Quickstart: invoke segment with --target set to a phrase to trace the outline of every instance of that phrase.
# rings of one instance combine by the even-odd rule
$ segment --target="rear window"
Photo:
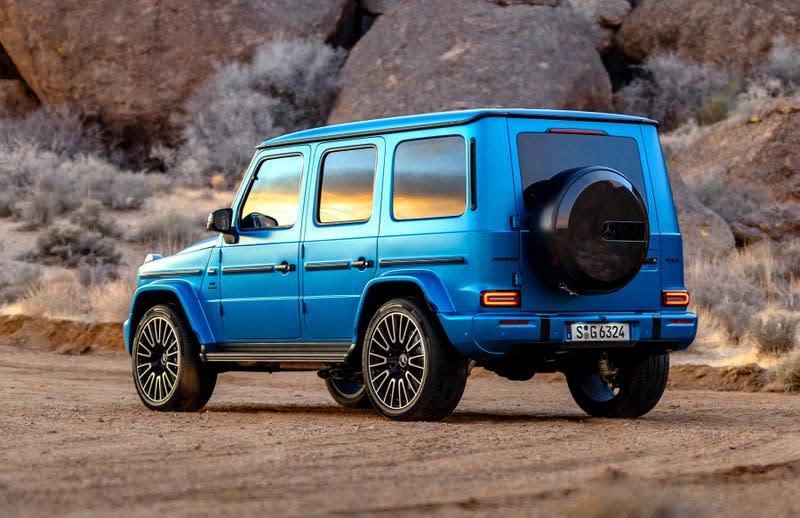
[[[537,182],[544,181],[565,170],[590,166],[605,166],[621,172],[634,186],[640,194],[644,196],[644,183],[640,157],[637,144],[633,138],[612,136],[547,133],[520,133],[517,137],[517,143],[522,180],[524,189]]]

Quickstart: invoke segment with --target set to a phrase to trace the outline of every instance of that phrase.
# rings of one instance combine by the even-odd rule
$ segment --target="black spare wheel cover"
[[[530,252],[536,269],[548,283],[559,289],[577,294],[592,293],[608,293],[622,288],[637,274],[645,259],[649,242],[649,227],[646,207],[640,195],[632,184],[622,173],[606,167],[594,166],[561,172],[547,181],[535,183],[525,190],[525,202],[530,214]]]

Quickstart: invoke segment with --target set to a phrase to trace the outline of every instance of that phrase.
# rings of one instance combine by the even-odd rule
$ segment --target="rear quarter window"
[[[523,190],[535,183],[547,180],[565,170],[591,166],[605,166],[619,171],[630,181],[641,195],[645,194],[641,161],[636,140],[632,138],[615,136],[545,133],[520,133],[517,137],[517,143]]]
[[[467,174],[466,141],[462,136],[448,136],[405,141],[398,144],[395,152],[392,197],[392,214],[395,220],[407,220],[461,216],[465,211],[466,206]]]

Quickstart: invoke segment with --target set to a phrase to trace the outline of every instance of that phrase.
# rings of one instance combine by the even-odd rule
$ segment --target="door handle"
[[[296,265],[284,262],[274,267],[275,271],[283,272],[284,273],[294,271],[296,270]]]
[[[375,263],[371,260],[367,260],[362,258],[359,259],[354,261],[351,261],[350,266],[352,267],[361,269],[362,268],[368,268],[372,267]]]

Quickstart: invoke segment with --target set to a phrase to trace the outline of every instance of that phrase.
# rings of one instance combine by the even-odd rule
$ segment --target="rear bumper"
[[[642,313],[614,313],[600,314],[596,313],[544,314],[519,313],[467,315],[438,314],[444,329],[454,346],[465,355],[476,358],[502,355],[515,345],[524,344],[566,348],[587,347],[629,347],[646,342],[648,347],[661,347],[673,350],[683,350],[689,347],[697,333],[697,318],[694,313],[667,311]],[[630,324],[631,341],[618,343],[577,344],[565,341],[565,328],[573,322],[625,322]]]

